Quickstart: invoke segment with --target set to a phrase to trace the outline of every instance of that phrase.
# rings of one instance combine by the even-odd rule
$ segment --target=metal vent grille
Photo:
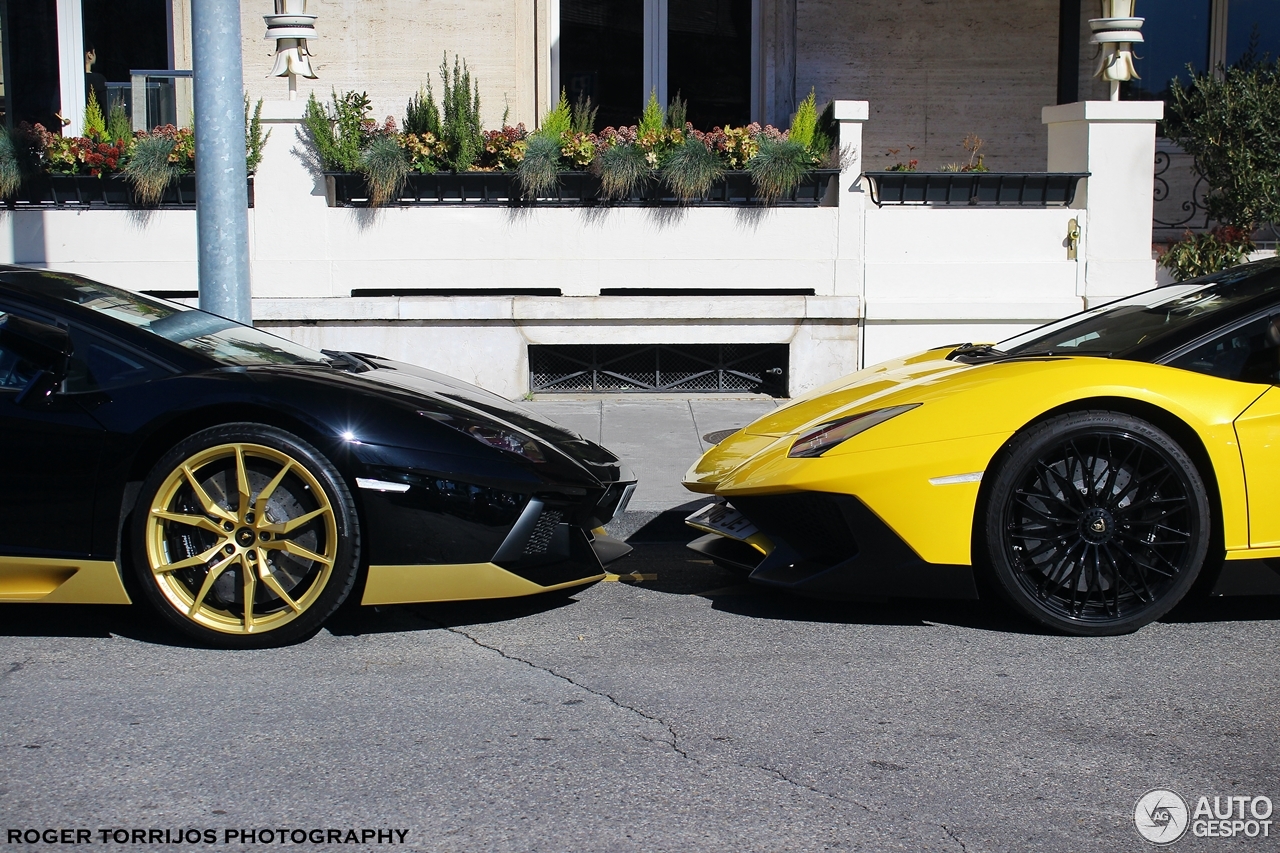
[[[592,392],[615,393],[647,392],[760,393],[787,396],[788,350],[787,344],[710,344],[706,345],[534,345],[529,348],[532,391],[573,393]]]
[[[531,556],[542,554],[546,552],[551,542],[556,528],[560,523],[564,514],[560,510],[544,509],[539,518],[524,548],[524,555]]]

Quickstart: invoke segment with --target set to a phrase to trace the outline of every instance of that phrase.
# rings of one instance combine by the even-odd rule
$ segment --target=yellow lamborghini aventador
[[[684,475],[687,488],[720,498],[687,521],[706,534],[689,545],[723,565],[748,572],[753,582],[815,595],[975,597],[988,587],[1043,626],[1074,634],[1097,635],[1130,632],[1167,613],[1193,587],[1218,594],[1280,593],[1280,516],[1280,339],[1280,261],[1268,261],[1141,293],[1041,327],[995,345],[953,345],[873,366],[795,400],[720,441]]]

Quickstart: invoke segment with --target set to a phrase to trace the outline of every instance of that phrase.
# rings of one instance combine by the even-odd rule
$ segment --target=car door
[[[87,556],[92,552],[94,507],[99,456],[105,432],[73,395],[56,393],[42,399],[19,402],[18,397],[37,368],[15,353],[0,348],[0,479],[0,556],[45,556],[56,557]],[[48,318],[34,317],[20,311],[29,318],[48,322]],[[4,315],[7,307],[0,303],[0,316]]]
[[[1235,425],[1244,464],[1248,502],[1250,548],[1280,547],[1280,388],[1272,386],[1238,418]]]

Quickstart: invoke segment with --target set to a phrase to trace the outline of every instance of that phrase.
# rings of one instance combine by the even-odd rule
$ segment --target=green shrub
[[[637,135],[641,137],[659,135],[665,130],[665,119],[661,105],[657,98],[656,88],[652,89],[637,126]]]
[[[560,165],[561,153],[560,140],[547,135],[534,134],[527,139],[524,157],[517,167],[516,178],[524,196],[531,199],[547,195],[555,188]]]
[[[571,112],[571,132],[576,135],[593,133],[599,107],[593,107],[590,98],[584,95],[580,95],[573,105]]]
[[[261,161],[264,147],[270,135],[270,131],[263,133],[261,116],[263,105],[263,100],[259,98],[251,113],[249,97],[246,93],[244,100],[246,149],[246,171],[251,174],[256,171]]]
[[[666,115],[666,125],[668,129],[681,131],[682,132],[686,130],[687,120],[687,101],[681,98],[679,92],[672,99],[668,107]]]
[[[480,100],[477,82],[473,81],[466,63],[457,56],[451,74],[448,66],[447,54],[440,67],[442,82],[442,113],[439,137],[447,145],[449,165],[457,171],[466,171],[476,162],[483,150],[483,130],[480,119]]]
[[[759,150],[746,164],[762,201],[769,205],[793,193],[810,169],[813,161],[812,155],[804,145],[796,141],[772,139],[762,135],[758,138]]]
[[[309,97],[304,114],[303,124],[306,134],[310,139],[324,170],[353,172],[359,170],[361,162],[361,151],[364,133],[364,123],[370,104],[367,94],[349,91],[340,98],[334,90],[332,94],[332,110],[321,103],[313,92]]]
[[[1208,184],[1207,211],[1212,220],[1251,234],[1260,224],[1280,222],[1280,64],[1262,64],[1249,54],[1233,67],[1193,76],[1186,87],[1174,80],[1163,133],[1194,158],[1195,168]]]
[[[806,149],[810,149],[814,143],[818,124],[818,114],[816,108],[816,91],[812,88],[810,93],[799,105],[793,117],[788,135],[790,141],[800,144]]]
[[[144,206],[153,206],[158,204],[170,183],[178,177],[180,170],[178,164],[170,162],[170,155],[174,153],[175,140],[172,136],[156,133],[138,139],[129,160],[121,172],[132,185],[140,203]]]
[[[117,99],[112,102],[108,111],[106,122],[106,136],[108,140],[115,142],[124,141],[128,143],[132,137],[132,125],[130,116],[125,108],[122,100]]]
[[[660,172],[662,179],[672,190],[678,198],[685,201],[702,197],[706,194],[714,182],[721,178],[726,170],[723,161],[700,140],[690,136],[668,155]]]
[[[83,136],[96,141],[103,141],[106,136],[106,121],[100,105],[99,105],[94,91],[91,87],[88,92],[86,105],[84,110],[83,123]]]
[[[420,136],[428,134],[435,138],[441,138],[441,120],[439,110],[434,99],[430,81],[429,79],[424,87],[412,96],[407,104],[404,126],[404,133]]]
[[[548,138],[558,141],[563,134],[570,133],[573,129],[573,116],[564,91],[562,89],[556,107],[545,115],[540,126],[531,136]]]
[[[652,169],[645,151],[637,144],[623,143],[604,148],[599,152],[592,168],[601,180],[602,192],[605,198],[614,200],[626,198],[639,191],[652,177]]]
[[[11,134],[4,127],[0,126],[0,198],[8,199],[14,195],[18,189],[22,179],[22,172],[20,154]]]
[[[370,206],[379,207],[397,199],[406,182],[411,166],[406,152],[395,135],[382,133],[373,136],[362,153],[361,168],[370,191]]]
[[[1210,233],[1186,233],[1181,240],[1169,247],[1160,258],[1159,264],[1171,272],[1176,281],[1184,281],[1202,275],[1227,269],[1243,262],[1255,248],[1248,234],[1238,229],[1226,226],[1213,229]]]

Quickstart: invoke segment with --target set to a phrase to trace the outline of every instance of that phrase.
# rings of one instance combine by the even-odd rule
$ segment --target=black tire
[[[298,437],[280,429],[252,423],[235,423],[203,430],[178,444],[159,460],[141,487],[132,522],[133,565],[146,599],[166,623],[207,645],[229,648],[254,648],[284,644],[311,636],[346,599],[357,579],[360,551],[360,532],[353,499],[341,475],[321,453]]]
[[[1013,437],[995,471],[988,493],[983,540],[993,586],[1009,603],[1035,622],[1060,632],[1088,637],[1130,633],[1168,613],[1192,587],[1205,560],[1211,530],[1208,498],[1203,479],[1189,455],[1166,432],[1139,418],[1109,411],[1084,411],[1051,418]]]

